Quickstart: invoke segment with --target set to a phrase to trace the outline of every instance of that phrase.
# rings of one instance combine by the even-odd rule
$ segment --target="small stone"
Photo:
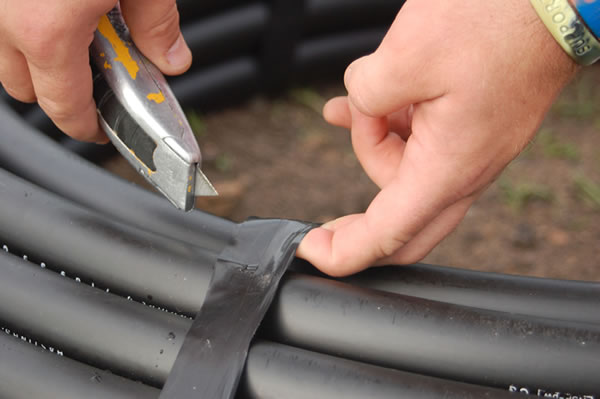
[[[480,231],[474,230],[469,230],[467,231],[466,231],[463,237],[464,243],[468,246],[472,245],[481,241],[484,240],[484,236]]]
[[[524,249],[534,249],[537,245],[537,239],[535,229],[530,225],[526,223],[519,223],[516,227],[513,233],[512,238],[512,243],[514,247]]]
[[[570,240],[569,235],[568,233],[562,230],[558,229],[554,229],[549,232],[548,236],[548,240],[552,245],[557,246],[564,246],[568,244]]]

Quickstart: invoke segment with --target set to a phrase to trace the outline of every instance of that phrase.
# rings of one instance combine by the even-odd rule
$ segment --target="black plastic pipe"
[[[98,164],[109,159],[118,154],[116,148],[111,144],[98,145],[100,144],[83,142],[75,140],[61,133],[63,137],[59,140],[61,145],[68,150],[80,156],[90,162]]]
[[[221,63],[230,58],[253,54],[259,58],[263,58],[261,40],[262,33],[270,23],[270,18],[279,18],[271,13],[272,2],[230,1],[205,1],[201,3],[183,0],[178,2],[182,17],[182,30],[196,58],[195,67],[207,66]],[[337,0],[306,0],[304,13],[297,13],[296,17],[312,39],[328,41],[327,35],[341,36],[343,31],[354,31],[358,29],[370,27],[387,27],[404,2],[400,0],[377,0],[368,2],[360,0],[343,1]],[[352,58],[352,53],[361,55],[365,52],[359,46],[350,53],[325,65],[336,66]],[[38,127],[46,127],[55,134],[59,131],[44,119],[40,121],[38,109],[30,116],[40,123]],[[29,105],[22,104],[11,99],[11,103],[22,112],[30,109]],[[301,39],[297,46],[311,46],[310,41],[303,44]],[[378,43],[374,43],[366,52],[372,51]],[[1,96],[9,98],[3,90]],[[274,59],[269,62],[276,64],[278,60]],[[214,10],[221,10],[214,15]],[[318,32],[320,37],[315,37]]]
[[[282,345],[258,341],[251,347],[240,392],[251,398],[322,399],[396,399],[400,398],[421,399],[446,399],[515,398],[505,391],[428,377],[337,358]]]
[[[270,15],[270,11],[266,4],[259,2],[241,7],[190,23],[182,26],[182,32],[194,56],[193,68],[218,63],[224,60],[258,52],[260,40]]]
[[[3,172],[3,186],[0,190],[0,216],[4,222],[0,227],[0,235],[6,243],[54,267],[60,267],[71,275],[87,278],[121,293],[143,299],[152,294],[156,303],[191,314],[198,310],[210,277],[210,272],[218,254],[212,250],[189,247],[172,239],[167,239],[110,221],[95,212],[76,206]],[[347,280],[354,283],[393,292],[470,306],[515,313],[597,324],[600,310],[600,284],[514,277],[419,266],[420,267],[377,269]],[[153,274],[142,273],[152,268],[156,269]],[[63,251],[64,247],[72,247],[70,251]],[[48,236],[47,231],[57,232]]]
[[[212,15],[215,13],[246,5],[254,2],[250,0],[205,0],[201,1],[195,0],[177,0],[177,3],[182,23],[185,24],[191,20],[196,20],[200,17],[204,17]]]
[[[389,26],[404,3],[404,0],[372,0],[368,1],[360,0],[306,0],[306,5],[304,25],[304,33],[308,36],[312,36],[343,31],[350,31],[377,26]]]
[[[308,285],[304,284],[307,278],[299,278],[295,283],[283,283],[282,298],[286,298],[285,289],[297,298],[278,306],[281,318],[279,333],[287,340],[297,340],[301,345],[309,347],[314,345],[324,351],[334,351],[349,357],[368,359],[374,362],[384,362],[393,361],[399,367],[420,371],[424,370],[437,375],[452,375],[460,379],[481,379],[490,384],[532,384],[541,382],[540,386],[563,384],[562,378],[568,379],[566,383],[572,389],[586,389],[590,386],[576,379],[591,377],[577,367],[566,370],[562,361],[569,358],[560,349],[562,343],[574,350],[575,361],[569,360],[573,364],[593,370],[595,365],[586,358],[579,358],[578,348],[585,345],[586,353],[594,354],[595,340],[579,340],[583,334],[595,335],[593,329],[573,327],[559,327],[555,329],[550,325],[521,319],[486,313],[481,314],[473,310],[465,313],[460,307],[450,308],[444,307],[431,320],[431,331],[443,331],[443,336],[429,346],[425,342],[416,354],[414,342],[404,338],[423,335],[429,329],[424,327],[421,331],[404,333],[394,330],[394,325],[378,324],[369,321],[369,315],[378,314],[369,312],[357,319],[362,326],[376,326],[386,334],[374,334],[362,332],[350,321],[344,318],[337,320],[344,312],[348,313],[355,308],[361,310],[365,303],[382,303],[381,307],[403,315],[414,299],[400,299],[396,296],[385,296],[365,290],[358,298],[356,290],[346,287],[335,289],[344,293],[342,303],[333,301],[338,293],[329,291],[332,283],[324,280],[314,280]],[[447,333],[446,324],[439,324],[453,316],[448,309],[457,309],[458,315],[466,314],[472,319],[458,320],[453,333]],[[298,303],[310,303],[311,294],[321,298],[324,305],[320,308],[307,308],[297,307]],[[307,324],[306,311],[315,319],[316,332],[305,331]],[[525,347],[515,346],[513,340],[526,344],[526,339],[535,340],[541,336],[541,343]],[[480,333],[478,345],[473,346],[465,340],[471,332]],[[469,358],[474,354],[492,359],[494,370],[484,367],[485,360]],[[19,199],[30,201],[38,197],[38,192],[28,196],[18,195]],[[417,322],[421,317],[430,316],[426,313],[415,320],[405,320],[409,326],[420,326]],[[434,302],[421,302],[424,311],[436,307]],[[456,336],[463,338],[462,352],[457,351]],[[551,369],[536,367],[532,363],[540,360]],[[499,347],[493,344],[497,333],[502,337]],[[476,371],[461,366],[463,362],[474,366]],[[494,357],[503,358],[503,366],[498,364]],[[440,359],[440,348],[451,348],[450,353],[442,351]],[[399,351],[396,339],[405,344]],[[484,325],[468,325],[479,320]],[[538,350],[547,357],[538,358]],[[5,189],[9,179],[2,179]],[[324,284],[325,290],[319,288],[317,283]],[[289,335],[282,327],[297,335]],[[553,359],[554,353],[563,360]],[[42,202],[48,204],[47,196]],[[338,341],[338,345],[329,345]],[[416,365],[411,359],[417,359]],[[526,359],[521,359],[527,353]]]
[[[333,66],[354,58],[355,54],[362,55],[375,49],[403,2],[385,0],[372,4],[362,1],[354,1],[347,5],[342,2],[313,2],[299,8],[306,7],[307,19],[303,18],[302,12],[295,12],[289,16],[304,29],[315,32],[312,28],[313,22],[320,26],[315,31],[323,30],[319,36],[311,35],[308,39],[292,36],[290,23],[285,23],[286,29],[276,34],[269,31],[274,21],[282,20],[282,13],[276,10],[272,10],[263,3],[249,4],[183,25],[182,31],[195,57],[193,68],[213,67],[229,59],[245,56],[253,56],[264,61],[261,70],[268,74],[267,83],[274,71],[285,74],[288,69],[282,65],[282,50],[294,52],[301,46],[311,46],[312,41],[329,41],[346,36],[355,40],[355,46],[348,52],[348,45],[339,47],[331,46],[332,52],[324,54],[323,64],[329,66],[328,70],[338,71]],[[369,46],[365,48],[366,38],[362,31],[369,35],[369,29],[382,32],[376,41],[369,41]],[[275,35],[278,41],[285,41],[285,47],[272,52],[269,43],[275,39]],[[336,56],[345,48],[343,57]],[[346,40],[351,46],[352,40]],[[295,70],[302,67],[295,65]],[[269,6],[274,7],[276,2]]]
[[[353,284],[366,286],[387,291],[469,306],[479,307],[494,310],[567,320],[588,322],[597,324],[600,320],[600,285],[596,283],[582,282],[570,282],[522,277],[498,275],[487,273],[462,271],[447,268],[419,267],[376,269],[345,280]],[[21,221],[9,226],[7,221],[20,215],[5,201],[2,208],[7,214],[4,225],[8,230],[7,234],[19,234],[7,242],[13,243],[20,240],[20,237],[34,237],[36,233],[47,239],[39,238],[27,248],[31,255],[35,253],[58,265],[77,264],[78,256],[83,256],[83,252],[66,252],[59,248],[66,236],[56,235],[48,237],[40,227],[45,222],[48,229],[57,229],[63,223],[68,232],[71,227],[69,220],[48,212],[45,208],[47,201],[38,202],[38,208],[29,208],[29,212],[37,209],[38,215],[31,227]],[[75,233],[81,243],[86,243],[85,238],[89,236],[89,244],[81,245],[81,249],[90,247],[88,267],[92,265],[95,259],[98,264],[97,268],[104,268],[105,261],[101,244],[98,252],[96,244],[102,238],[102,232],[93,232],[87,233]],[[22,197],[24,192],[13,197],[15,207],[23,206]],[[215,259],[209,257],[203,264],[206,268]],[[56,251],[61,257],[57,259],[49,259]],[[84,212],[78,218],[92,218]],[[102,188],[97,185],[87,185],[91,188]],[[69,270],[70,273],[84,273],[81,271]],[[91,176],[85,181],[90,181],[95,177]],[[74,259],[63,259],[65,255]],[[46,251],[49,246],[53,251]],[[78,181],[70,181],[76,185]],[[38,249],[37,245],[44,245]]]
[[[239,102],[261,91],[258,80],[262,76],[267,80],[273,77],[260,67],[257,60],[260,54],[254,55],[250,45],[254,37],[261,33],[258,23],[264,18],[265,9],[259,5],[239,11],[253,16],[246,26],[241,26],[240,30],[252,30],[252,36],[241,35],[240,38],[224,37],[220,39],[224,42],[233,41],[237,46],[248,47],[248,51],[235,57],[234,52],[226,53],[232,46],[203,40],[206,30],[213,27],[200,24],[190,26],[183,32],[190,37],[190,44],[197,60],[198,67],[180,77],[173,77],[169,79],[175,94],[184,107],[193,107],[205,110],[213,109]],[[386,30],[379,28],[355,32],[340,33],[299,42],[295,49],[290,50],[293,55],[293,61],[288,68],[282,71],[281,83],[275,86],[280,90],[285,84],[326,79],[336,75],[340,76],[347,65],[355,59],[373,51],[384,36]],[[30,124],[41,130],[54,139],[58,139],[63,135],[37,105],[28,107],[24,117]],[[228,25],[234,23],[239,15],[234,14],[223,17]],[[280,68],[277,61],[266,61],[274,69]],[[222,21],[218,20],[206,24],[219,26]],[[226,36],[225,31],[213,33]],[[85,151],[89,151],[89,146],[82,147]]]
[[[108,369],[122,376],[141,380],[158,388],[166,379],[191,323],[190,319],[152,308],[87,285],[34,265],[0,250],[0,325],[43,343],[59,348],[69,357],[102,369]]]
[[[276,340],[327,353],[333,353],[382,365],[459,380],[502,387],[511,384],[535,384],[543,388],[591,390],[596,382],[595,368],[600,366],[600,334],[594,326],[584,324],[551,322],[490,311],[473,309],[404,296],[379,293],[375,291],[356,288],[321,278],[297,275],[287,277],[282,284],[278,299],[273,305],[267,329]],[[36,198],[46,205],[49,214],[53,213],[50,197],[36,192],[22,200],[29,209]],[[155,280],[151,277],[142,281],[154,281],[160,289],[172,294],[171,300],[179,297],[179,290],[171,288],[171,279]],[[194,294],[203,298],[207,283],[200,284]],[[4,192],[11,180],[3,176]],[[197,301],[195,310],[199,309],[201,301]],[[10,197],[3,195],[2,204]],[[116,280],[119,272],[113,271]],[[85,253],[78,258],[86,259]],[[539,361],[544,367],[536,366]]]
[[[0,253],[0,323],[25,335],[51,345],[59,346],[66,356],[160,387],[169,373],[191,321],[107,293],[41,268],[7,253]],[[294,397],[287,394],[304,392],[305,397],[336,398],[351,391],[375,394],[367,397],[398,397],[411,392],[425,392],[430,397],[480,397],[483,393],[499,399],[507,396],[503,391],[435,379],[376,367],[317,354],[263,341],[250,351],[246,374],[246,391],[250,397]],[[9,374],[10,364],[2,360],[0,378],[0,385],[4,385],[2,378]],[[287,378],[291,383],[282,387],[281,372],[290,373]],[[309,379],[318,383],[313,387],[302,387]],[[324,369],[330,371],[325,381],[314,381],[322,378]],[[25,369],[27,373],[40,373],[30,366]],[[318,396],[310,395],[310,391],[322,391]],[[88,367],[80,367],[79,373],[85,373]],[[78,368],[72,362],[71,368]]]
[[[198,70],[193,70],[179,77],[173,77],[169,79],[173,91],[184,109],[193,108],[207,110],[233,104],[246,99],[259,92],[259,68],[255,60],[250,57],[241,57],[233,60],[226,60],[216,65],[206,66]],[[64,135],[36,104],[24,115],[24,119],[32,126],[41,131],[51,138],[59,141]],[[81,152],[75,147],[67,148],[83,157],[87,151],[90,145],[79,147],[85,152]],[[99,152],[103,146],[97,146]]]
[[[595,327],[588,325],[553,324],[545,321],[459,307],[397,295],[386,295],[368,290],[361,290],[316,277],[296,276],[287,278],[282,285],[279,301],[274,304],[271,321],[272,332],[279,340],[300,346],[394,367],[456,379],[496,385],[537,383],[541,386],[567,381],[568,387],[587,386],[577,378],[589,379],[594,362],[586,357],[582,350],[600,360],[594,348],[596,344]],[[118,247],[119,228],[98,228],[92,215],[63,201],[53,200],[51,196],[17,181],[11,183],[10,175],[4,174],[1,180],[2,204],[12,211],[2,216],[5,228],[1,236],[5,237],[31,221],[42,222],[45,214],[53,217],[38,230],[43,233],[40,237],[32,236],[34,229],[24,230],[13,242],[26,242],[30,238],[30,248],[36,248],[40,242],[47,245],[37,254],[57,257],[52,259],[62,266],[67,261],[58,257],[62,253],[72,256],[69,268],[82,268],[74,271],[106,284],[98,270],[105,262],[99,263],[94,274],[85,271],[94,259],[107,260],[100,255]],[[211,263],[198,262],[197,271],[205,270],[205,277],[196,277],[190,272],[186,276],[197,283],[187,286],[195,289],[182,291],[172,278],[156,278],[156,273],[131,274],[130,269],[120,273],[113,262],[108,262],[112,282],[122,289],[136,290],[127,277],[141,280],[146,291],[162,290],[161,303],[167,295],[170,304],[191,313],[199,309],[208,281],[209,269],[200,267]],[[69,230],[44,237],[52,226],[70,225],[72,220],[85,220],[90,231],[110,231],[108,236],[90,240],[90,245],[77,243],[89,234],[83,229],[69,236],[63,243],[50,244],[53,237],[63,237]],[[140,244],[138,256],[132,256],[125,264],[130,268],[152,264],[153,260],[143,256],[147,246],[151,249],[154,244],[149,238]],[[415,344],[413,338],[422,337],[425,331],[441,331],[434,342]],[[97,256],[90,256],[97,241],[99,246],[109,243],[108,247],[99,251]],[[559,362],[556,356],[577,366],[569,366],[570,375],[563,361]],[[61,251],[70,243],[74,244],[72,251]],[[468,334],[476,336],[477,341],[467,342]],[[196,299],[191,301],[183,292],[192,293]],[[13,183],[21,188],[15,191],[8,190]],[[320,302],[311,303],[311,295],[318,297]],[[25,215],[15,220],[11,222],[11,215]],[[168,270],[176,270],[177,262],[173,262]],[[462,348],[456,343],[458,337],[462,337]],[[540,360],[546,367],[534,367]],[[77,259],[89,260],[78,266]],[[74,251],[79,248],[85,248],[79,255]],[[132,252],[125,247],[118,252]],[[464,362],[471,367],[457,367]],[[170,257],[164,252],[156,256]],[[396,325],[396,318],[404,322]],[[403,331],[405,322],[409,331]],[[136,240],[134,235],[126,240]],[[448,348],[448,353],[439,348]],[[37,203],[39,211],[34,213]]]
[[[589,324],[542,319],[449,304],[418,298],[364,289],[316,277],[288,274],[282,281],[279,292],[265,320],[263,333],[275,337],[278,342],[370,363],[449,379],[506,388],[511,384],[563,391],[600,393],[600,327]]]
[[[310,36],[383,25],[389,25],[403,4],[404,0],[374,0],[370,1],[358,0],[305,0],[304,11],[296,15],[303,27],[304,34]],[[251,1],[224,1],[208,0],[200,3],[194,0],[178,0],[183,29],[192,24],[203,23],[229,13],[236,13],[253,4],[260,4],[266,7],[272,5],[273,1],[266,1],[259,3]],[[207,36],[214,34],[220,29],[216,26],[214,30],[206,30]],[[238,20],[241,25],[246,24],[250,17]]]
[[[23,103],[16,100],[7,93],[4,89],[2,85],[0,85],[0,102],[4,102],[17,112],[21,114],[28,112],[32,106],[31,104]]]
[[[420,264],[410,266],[373,268],[359,274],[342,279],[345,283],[399,294],[419,297],[444,302],[505,312],[562,320],[600,324],[600,284],[596,282],[570,281],[510,275]]]
[[[4,104],[0,103],[0,120],[2,120],[2,134],[0,134],[0,167],[7,169],[29,181],[61,196],[95,210],[115,220],[181,241],[211,249],[214,253],[219,253],[231,238],[234,223],[199,211],[186,213],[178,211],[164,198],[118,178],[106,171],[76,156],[31,127]]]
[[[121,224],[52,195],[5,172],[0,169],[0,239],[12,249],[16,248],[33,259],[45,262],[49,267],[97,284],[120,294],[189,314],[196,314],[207,290],[216,258],[218,254],[168,238],[162,237]]]
[[[7,334],[0,332],[0,398],[7,399],[59,399],[75,398],[98,399],[158,399],[160,393],[158,389],[114,375],[111,372],[92,367],[65,357],[54,354]]]
[[[43,132],[47,136],[55,140],[59,140],[66,135],[59,129],[39,106],[38,104],[33,104],[28,111],[23,114],[23,118],[32,126],[37,129]]]
[[[303,14],[306,0],[271,0],[270,5],[273,17],[269,20],[265,31],[258,57],[261,65],[261,86],[268,94],[276,94],[289,84],[290,72],[293,67],[293,57],[295,49],[301,40],[303,23]]]
[[[259,91],[258,79],[259,75],[259,68],[255,60],[251,56],[230,61],[198,71],[193,71],[182,76],[170,79],[172,89],[183,107],[188,108],[193,107],[204,110],[211,109],[227,104],[231,104],[246,99]]]
[[[189,243],[200,244],[218,253],[230,238],[234,223],[198,212],[187,214],[179,213],[162,199],[122,181],[78,158],[33,130],[4,106],[0,105],[0,117],[3,121],[5,128],[0,138],[0,163],[30,180],[62,195],[105,213],[126,223],[136,225]],[[547,317],[596,321],[598,312],[595,300],[586,304],[569,301],[564,282],[551,282],[543,279],[540,284],[546,286],[543,297],[539,297],[541,291],[537,287],[532,293],[526,286],[520,295],[525,295],[529,299],[525,303],[510,299],[514,291],[502,301],[488,300],[483,307],[512,312],[524,311],[529,314]],[[467,291],[448,283],[444,288],[444,292],[455,291],[454,295],[467,295]],[[456,300],[460,304],[475,306],[483,300],[479,294],[468,300]],[[512,278],[503,277],[508,281],[498,287],[502,289],[512,286]],[[597,289],[592,283],[592,298],[596,298],[595,293]],[[554,301],[566,299],[562,306],[558,306]],[[486,286],[485,294],[491,297],[490,286]],[[553,306],[546,306],[548,300],[553,301]],[[413,289],[409,294],[419,294]],[[29,157],[21,154],[36,154]],[[408,287],[399,280],[402,287]],[[106,201],[105,196],[113,200]],[[423,296],[428,291],[423,289]],[[454,300],[439,298],[452,302]],[[441,284],[437,283],[438,291]],[[365,276],[365,282],[370,280]]]
[[[337,72],[338,78],[341,82],[345,68],[354,60],[375,50],[385,35],[385,30],[379,29],[371,29],[362,31],[339,34],[305,41],[298,46],[295,51],[292,76],[297,81],[331,80],[333,72]]]
[[[192,248],[171,239],[165,239],[108,220],[103,216],[76,206],[4,173],[0,205],[0,212],[3,222],[0,226],[0,235],[7,243],[53,266],[62,268],[72,275],[86,277],[120,292],[140,298],[153,295],[156,302],[192,314],[198,310],[210,277],[210,271],[220,250]],[[348,280],[358,284],[363,284],[380,289],[475,307],[545,317],[594,323],[598,322],[599,284],[489,275],[482,273],[445,271],[441,268],[436,275],[422,266],[408,269],[397,268],[377,269]],[[129,270],[150,270],[151,266],[157,269],[156,276]],[[163,278],[169,276],[178,275],[189,279],[190,284],[171,278]],[[117,264],[105,266],[110,259]],[[104,275],[110,269],[112,277]],[[227,242],[221,242],[219,247],[224,247]],[[93,185],[97,189],[103,189],[98,185]],[[50,230],[56,234],[46,234]],[[412,270],[416,271],[404,278]],[[112,192],[109,186],[105,191]]]
[[[377,28],[362,31],[343,33],[302,41],[293,49],[288,50],[292,53],[291,67],[280,70],[279,60],[262,60],[262,64],[258,64],[258,58],[253,56],[225,61],[219,64],[195,69],[184,75],[170,79],[174,93],[185,107],[192,106],[206,110],[238,102],[264,90],[264,87],[259,87],[259,77],[263,77],[264,82],[274,78],[275,71],[281,82],[275,86],[278,91],[290,83],[330,79],[336,76],[341,77],[348,64],[358,57],[368,54],[375,50],[385,34],[385,29]]]
[[[507,399],[515,396],[499,390],[431,378],[349,361],[298,349],[283,345],[259,341],[252,346],[239,397],[254,399],[281,398],[291,399],[312,398],[316,399],[361,398],[381,399],[406,397],[418,399],[468,399],[472,398]],[[159,390],[61,356],[55,355],[6,334],[0,334],[0,397],[7,399],[83,398],[90,399],[151,399],[159,397]]]

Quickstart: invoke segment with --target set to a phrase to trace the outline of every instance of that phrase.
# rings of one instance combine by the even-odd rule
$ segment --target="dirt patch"
[[[585,280],[600,280],[600,69],[596,67],[587,70],[566,89],[549,114],[538,136],[525,153],[518,158],[472,208],[459,228],[424,260],[429,263],[508,273]],[[326,98],[344,93],[341,85],[328,87],[306,88],[291,91],[277,100],[255,98],[244,105],[216,113],[204,114],[197,110],[189,114],[205,157],[204,171],[222,194],[220,199],[200,203],[199,207],[240,222],[250,216],[290,218],[313,221],[325,221],[345,214],[363,212],[378,190],[363,172],[353,153],[347,131],[326,125],[319,112]],[[121,159],[113,159],[106,166],[131,180],[141,182],[138,177]]]

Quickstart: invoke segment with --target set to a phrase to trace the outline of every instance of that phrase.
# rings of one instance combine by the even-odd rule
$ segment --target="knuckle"
[[[422,248],[419,249],[400,254],[394,258],[395,263],[402,265],[407,265],[416,263],[420,261],[426,257],[430,250]]]
[[[374,78],[368,74],[365,70],[371,62],[371,56],[366,56],[356,61],[347,68],[344,78],[344,82],[351,102],[355,106],[363,113],[370,116],[376,116],[371,108],[378,100],[381,94],[386,92],[386,88],[381,88],[377,87],[380,77]]]
[[[173,4],[166,13],[160,16],[158,20],[151,24],[146,34],[151,38],[155,38],[165,40],[175,41],[179,34],[180,16],[173,0]]]
[[[37,102],[37,98],[35,94],[32,92],[25,92],[20,94],[18,95],[20,96],[14,97],[18,100],[24,103],[33,104]]]
[[[356,255],[353,251],[343,246],[340,246],[333,244],[329,256],[321,260],[320,264],[323,270],[329,275],[333,277],[343,277],[351,273],[348,271],[355,270]]]
[[[36,103],[37,99],[33,90],[22,89],[18,89],[12,88],[4,84],[3,85],[4,89],[8,95],[17,100],[24,103]]]
[[[66,101],[64,102],[49,98],[40,98],[37,103],[53,121],[56,125],[68,135],[78,140],[94,142],[98,141],[99,137],[99,132],[96,120],[93,120],[90,115],[95,115],[95,113],[90,113],[89,107],[94,107],[93,103],[82,101]]]
[[[22,47],[24,53],[41,61],[49,59],[55,52],[58,46],[63,42],[65,37],[68,37],[68,25],[61,20],[49,16],[42,21],[38,21],[35,23],[29,23],[27,27],[24,27],[20,33],[20,40]]]
[[[98,130],[92,125],[88,125],[86,126],[78,127],[77,130],[71,128],[68,132],[64,132],[72,138],[79,141],[94,143],[98,143],[106,140],[106,136],[102,137]]]
[[[382,240],[378,243],[377,252],[377,258],[380,259],[390,257],[395,254],[398,250],[406,245],[407,240],[401,238],[393,235]]]
[[[64,101],[59,101],[47,97],[43,97],[38,99],[38,104],[50,118],[59,124],[63,122],[71,120],[83,110],[83,104],[79,103]]]
[[[327,266],[327,270],[329,275],[333,277],[342,277],[348,274],[346,270],[351,263],[351,259],[345,256],[339,256],[337,253],[335,257],[331,258]]]

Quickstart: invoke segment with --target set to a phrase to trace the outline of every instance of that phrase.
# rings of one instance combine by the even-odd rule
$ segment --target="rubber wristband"
[[[589,65],[600,59],[600,43],[596,38],[589,30],[571,5],[568,0],[530,0],[530,1],[540,18],[558,43],[569,56],[579,64],[584,65]]]
[[[583,21],[592,33],[597,39],[600,38],[600,0],[571,0],[574,7],[577,11]]]

